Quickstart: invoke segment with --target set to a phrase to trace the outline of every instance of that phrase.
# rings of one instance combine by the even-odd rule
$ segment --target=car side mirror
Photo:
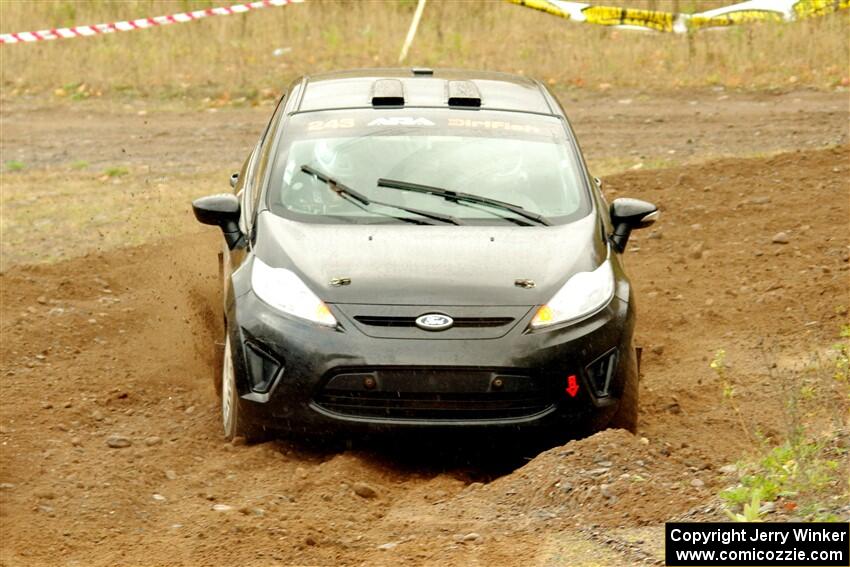
[[[621,253],[625,251],[630,235],[632,230],[648,227],[656,221],[660,213],[654,204],[641,200],[629,198],[618,198],[613,201],[610,207],[610,215],[614,230],[611,241],[617,251]]]
[[[228,247],[232,249],[238,244],[242,236],[239,226],[240,210],[240,200],[233,194],[225,193],[203,197],[193,201],[192,205],[194,214],[198,221],[203,224],[219,226],[223,233]]]
[[[231,173],[229,181],[232,188],[235,188],[238,182],[240,174],[237,172],[233,172],[235,173]]]

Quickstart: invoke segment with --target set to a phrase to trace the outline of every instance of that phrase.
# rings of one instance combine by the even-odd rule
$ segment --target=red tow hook
[[[567,378],[567,385],[565,389],[566,392],[569,396],[574,398],[577,395],[579,388],[576,375],[569,375]]]

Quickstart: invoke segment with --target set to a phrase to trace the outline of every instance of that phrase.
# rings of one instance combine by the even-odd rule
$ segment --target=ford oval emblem
[[[454,322],[452,318],[446,315],[435,313],[429,313],[418,317],[415,322],[419,328],[429,331],[441,331],[450,328]]]

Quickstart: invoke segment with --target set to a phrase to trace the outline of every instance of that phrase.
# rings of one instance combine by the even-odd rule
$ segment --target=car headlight
[[[273,307],[287,314],[313,322],[324,326],[335,327],[338,323],[325,303],[318,298],[294,272],[284,268],[272,268],[255,256],[253,263],[252,272],[252,286],[254,291],[259,298]]]
[[[539,308],[530,325],[534,329],[574,320],[590,314],[605,306],[613,298],[615,284],[613,271],[610,260],[606,260],[598,268],[591,272],[579,272],[571,277],[548,303]]]

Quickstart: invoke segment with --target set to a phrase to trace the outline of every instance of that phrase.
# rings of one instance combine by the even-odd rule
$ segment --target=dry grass
[[[105,172],[75,171],[73,165],[69,169],[55,168],[30,172],[3,173],[0,194],[0,272],[15,264],[53,262],[92,252],[145,243],[204,229],[192,220],[190,206],[191,199],[217,191],[228,170],[184,174],[151,176],[149,172],[128,170],[118,176]]]
[[[394,65],[415,5],[414,0],[360,2],[311,0],[305,4],[266,9],[245,15],[209,18],[203,21],[99,37],[0,47],[0,78],[4,97],[44,92],[76,97],[121,93],[157,96],[258,97],[263,90],[279,91],[296,75],[335,68]],[[731,87],[766,88],[799,85],[827,88],[848,83],[848,12],[793,24],[748,26],[729,30],[699,33],[692,37],[624,31],[577,24],[504,2],[478,0],[459,2],[432,0],[428,5],[408,63],[444,67],[480,67],[534,75],[560,88],[646,87],[660,89],[719,84]],[[231,3],[227,0],[213,2],[133,0],[114,2],[91,0],[84,2],[3,0],[0,4],[2,32],[20,31],[128,19]],[[682,0],[678,4],[685,10],[701,9],[726,3]],[[647,0],[627,4],[672,9],[671,1]],[[272,55],[280,47],[285,51],[281,56]]]

